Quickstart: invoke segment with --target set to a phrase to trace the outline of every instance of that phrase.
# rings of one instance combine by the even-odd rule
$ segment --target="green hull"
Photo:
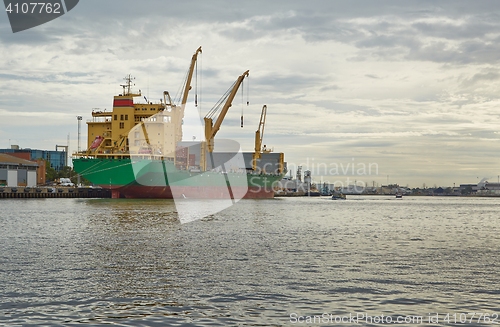
[[[273,185],[281,179],[283,175],[263,174],[259,175],[242,173],[200,172],[193,172],[177,169],[172,161],[128,158],[121,159],[107,158],[77,158],[72,160],[75,171],[96,185],[113,191],[113,197],[142,198],[168,198],[185,197],[208,198],[269,198],[274,196]]]

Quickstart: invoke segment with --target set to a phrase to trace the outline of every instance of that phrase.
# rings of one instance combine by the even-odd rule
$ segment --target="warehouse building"
[[[24,186],[31,187],[35,187],[37,184],[37,172],[38,164],[32,161],[23,159],[9,155],[0,153],[0,185],[11,187]]]

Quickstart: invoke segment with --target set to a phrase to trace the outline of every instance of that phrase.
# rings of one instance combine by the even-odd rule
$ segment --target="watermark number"
[[[10,14],[14,13],[17,14],[32,14],[36,13],[43,14],[41,13],[52,14],[61,14],[61,3],[38,3],[40,2],[35,3],[31,2],[31,3],[24,2],[20,4],[18,3],[12,4],[10,2],[6,8],[6,12]]]

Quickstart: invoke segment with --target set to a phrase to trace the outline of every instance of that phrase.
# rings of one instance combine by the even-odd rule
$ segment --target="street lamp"
[[[78,124],[78,152],[82,151],[81,150],[80,143],[81,130],[81,126],[82,116],[77,116]]]
[[[78,130],[77,147],[77,152],[80,153],[81,151],[80,141],[81,131],[81,126],[82,116],[77,116],[78,126]],[[77,177],[77,185],[79,186],[81,181],[80,178],[80,174],[78,174]]]

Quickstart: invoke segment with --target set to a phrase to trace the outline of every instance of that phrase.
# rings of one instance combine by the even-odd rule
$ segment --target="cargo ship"
[[[219,140],[215,137],[238,89],[249,72],[245,71],[204,119],[205,127],[205,140],[200,142],[182,142],[182,128],[185,108],[198,54],[202,52],[200,46],[193,56],[187,74],[179,104],[174,104],[168,92],[163,92],[163,99],[156,103],[151,102],[139,92],[132,92],[133,81],[130,75],[126,76],[122,93],[114,97],[112,111],[92,110],[92,119],[87,122],[88,128],[87,149],[73,154],[73,166],[75,171],[95,185],[110,190],[113,198],[207,198],[230,199],[253,198],[270,198],[274,196],[273,186],[287,172],[283,153],[272,153],[261,147],[262,139],[261,125],[256,133],[255,152],[242,152],[237,142],[229,140]]]

